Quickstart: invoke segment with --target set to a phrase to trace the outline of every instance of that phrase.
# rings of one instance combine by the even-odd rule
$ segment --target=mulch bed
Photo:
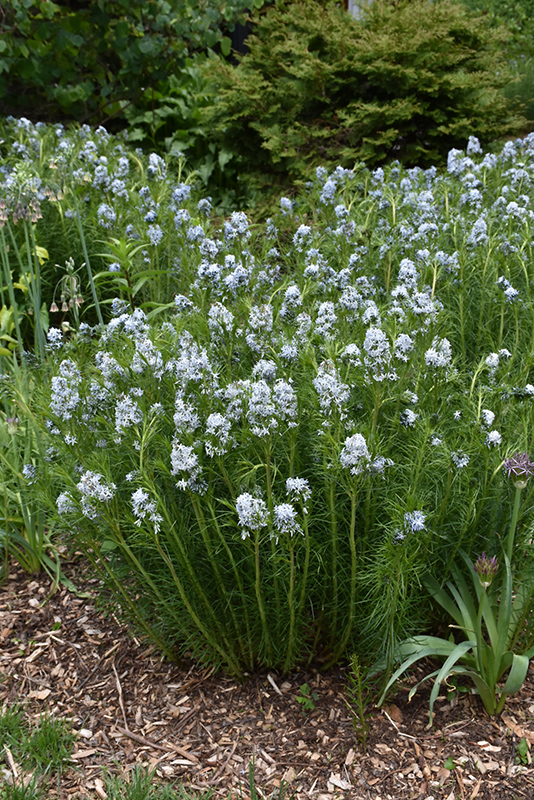
[[[430,800],[517,800],[534,797],[534,768],[519,762],[517,746],[522,738],[534,745],[534,673],[532,666],[522,692],[509,700],[501,718],[489,719],[476,696],[465,695],[450,704],[444,697],[437,703],[434,726],[428,729],[428,691],[422,691],[408,704],[407,689],[398,693],[394,703],[381,710],[373,709],[366,752],[359,746],[346,700],[343,669],[285,675],[263,672],[251,676],[244,684],[194,665],[178,666],[163,661],[148,643],[132,639],[111,613],[104,617],[95,607],[97,583],[83,574],[79,561],[64,564],[65,573],[77,585],[78,595],[62,587],[48,599],[52,581],[46,576],[30,577],[13,567],[6,583],[0,590],[0,705],[23,701],[29,721],[34,723],[44,711],[71,720],[78,734],[71,766],[62,776],[60,788],[52,781],[49,796],[69,800],[106,797],[102,774],[125,774],[137,764],[152,766],[161,782],[180,783],[194,790],[214,789],[214,798],[249,798],[247,771],[253,757],[258,797],[269,797],[284,780],[297,800],[347,798],[354,800],[397,800],[415,798]],[[305,714],[296,697],[305,682],[316,695],[315,708]],[[0,779],[9,780],[13,767],[6,756]]]

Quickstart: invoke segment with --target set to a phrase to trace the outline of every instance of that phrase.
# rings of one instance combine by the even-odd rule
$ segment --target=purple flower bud
[[[16,433],[19,421],[17,417],[14,417],[10,418],[6,417],[7,430],[10,435],[14,435]]]
[[[481,585],[485,588],[489,587],[498,570],[498,561],[496,556],[488,557],[484,551],[474,564],[474,568],[478,575]]]

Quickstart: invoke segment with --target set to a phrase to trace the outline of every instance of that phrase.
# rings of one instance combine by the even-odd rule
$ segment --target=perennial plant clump
[[[6,212],[1,242],[24,240],[24,228],[12,221],[27,192],[39,201],[43,219],[29,224],[37,246],[47,248],[50,263],[63,264],[72,256],[87,304],[52,314],[44,358],[29,366],[40,378],[31,403],[35,421],[42,420],[45,455],[31,478],[33,489],[50,502],[57,525],[74,536],[126,615],[171,657],[185,652],[240,674],[259,664],[287,670],[318,656],[328,665],[350,652],[378,651],[391,659],[398,640],[432,623],[435,613],[423,581],[428,572],[445,580],[462,549],[473,561],[482,551],[493,553],[509,517],[509,487],[502,479],[502,463],[508,452],[527,450],[534,422],[531,305],[533,138],[508,142],[499,154],[484,153],[477,139],[450,153],[446,172],[401,167],[318,170],[306,189],[257,227],[240,211],[222,221],[211,218],[211,203],[160,160],[130,153],[105,132],[63,131],[11,120],[8,138],[26,149],[9,151],[0,188]],[[517,530],[511,560],[523,571],[531,564],[529,502],[514,516]],[[8,367],[22,358],[2,355],[7,399],[11,388]],[[66,236],[47,239],[53,225],[60,225]],[[59,255],[66,242],[78,251]],[[115,216],[97,213],[103,202]],[[524,646],[532,634],[525,619]],[[62,276],[61,266],[42,276]],[[6,400],[6,418],[17,416]],[[120,173],[121,192],[112,188]],[[4,249],[7,265],[14,250]]]
[[[412,664],[421,659],[441,657],[445,659],[444,664],[411,688],[410,699],[423,681],[434,678],[434,685],[430,697],[430,722],[432,722],[433,707],[442,684],[452,676],[458,681],[467,678],[474,684],[489,715],[501,713],[508,696],[517,693],[522,687],[527,675],[530,660],[534,654],[534,646],[526,647],[524,639],[525,621],[531,614],[534,591],[534,576],[531,570],[516,581],[511,562],[514,546],[521,495],[534,471],[534,464],[527,453],[517,453],[505,460],[504,467],[509,476],[521,477],[514,482],[516,489],[514,507],[508,531],[504,538],[502,579],[495,580],[499,570],[499,560],[497,556],[480,555],[474,564],[465,553],[461,552],[474,588],[475,598],[468,582],[456,564],[452,570],[452,580],[447,580],[445,588],[429,575],[425,581],[431,594],[457,624],[450,626],[461,631],[464,639],[457,643],[453,635],[446,639],[423,635],[411,637],[399,643],[394,652],[394,659],[403,661],[389,680],[378,702],[382,703],[389,688]],[[383,667],[383,663],[374,666],[375,673]]]

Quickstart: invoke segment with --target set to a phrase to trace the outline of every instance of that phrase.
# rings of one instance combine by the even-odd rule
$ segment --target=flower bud
[[[485,588],[489,587],[498,570],[498,561],[495,555],[491,558],[484,553],[482,553],[474,564],[474,568],[478,575],[481,585]]]

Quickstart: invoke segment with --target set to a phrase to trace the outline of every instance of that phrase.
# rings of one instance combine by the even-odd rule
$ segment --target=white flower
[[[212,437],[204,441],[206,452],[211,458],[215,455],[223,455],[228,451],[231,444],[230,436],[231,420],[216,412],[209,415],[206,421],[206,429],[205,431],[206,437]]]
[[[482,409],[481,412],[482,424],[489,428],[492,425],[495,418],[495,413],[488,409]]]
[[[22,473],[27,480],[29,485],[30,484],[34,483],[38,475],[36,466],[32,464],[25,464],[22,469]]]
[[[160,529],[160,524],[163,520],[162,516],[157,513],[157,509],[156,502],[150,500],[148,493],[140,487],[131,497],[133,514],[136,517],[135,524],[140,527],[142,523],[147,517],[154,525],[154,531],[157,536]]]
[[[81,374],[74,363],[69,360],[64,360],[60,366],[60,375],[52,378],[51,385],[51,395],[50,407],[52,412],[64,420],[68,420],[72,417],[72,413],[80,403],[80,397],[78,387],[81,381]]]
[[[399,359],[407,363],[409,359],[409,354],[413,351],[414,345],[410,336],[406,334],[400,334],[396,339],[394,345],[394,356]]]
[[[334,409],[338,410],[343,419],[345,415],[344,407],[350,396],[349,386],[339,381],[338,372],[333,361],[329,360],[320,364],[317,375],[313,380],[313,384],[318,396],[319,405],[324,414],[329,416],[333,413]]]
[[[60,349],[63,345],[64,338],[63,333],[60,329],[51,327],[47,333],[47,342],[46,349],[52,351]]]
[[[196,478],[200,471],[198,455],[194,451],[193,447],[184,445],[174,439],[171,452],[171,474],[175,476],[181,473],[188,473],[192,478]]]
[[[291,500],[294,501],[300,500],[305,503],[311,496],[311,491],[308,480],[297,477],[289,477],[286,481],[286,491]]]
[[[489,447],[494,446],[492,447],[497,447],[502,441],[502,437],[500,433],[496,430],[491,430],[493,431],[488,432],[486,438],[486,445]]]
[[[89,471],[85,471],[82,475],[77,487],[83,497],[88,498],[95,499],[101,502],[108,502],[113,498],[116,490],[116,485],[113,483],[106,484],[103,475]]]
[[[408,512],[404,514],[404,526],[412,532],[421,531],[425,529],[425,525],[426,515],[419,511],[412,512]]]
[[[343,467],[350,468],[351,475],[357,475],[362,473],[368,468],[370,461],[370,456],[365,438],[361,434],[357,433],[350,437],[347,437],[340,455],[340,461]]]
[[[441,339],[435,338],[431,347],[425,353],[425,362],[430,366],[437,368],[443,368],[450,365],[452,353],[450,342],[445,338]]]
[[[192,404],[186,402],[178,395],[175,406],[176,410],[173,418],[177,433],[185,433],[189,434],[194,432],[200,424],[200,419],[196,410]]]
[[[273,512],[273,522],[275,530],[281,533],[286,533],[291,536],[297,533],[303,533],[302,528],[297,519],[297,513],[294,507],[289,503],[284,503],[275,506]]]
[[[63,515],[75,512],[76,511],[76,507],[72,497],[69,493],[61,493],[56,500],[56,504],[59,514]]]
[[[400,423],[406,427],[410,427],[414,425],[419,416],[420,415],[410,409],[407,409],[402,412],[400,416]]]
[[[242,538],[245,539],[250,535],[250,531],[258,531],[268,525],[269,521],[269,513],[266,504],[262,499],[255,497],[249,493],[242,493],[236,500],[236,509],[239,520],[239,524],[242,529]]]
[[[130,396],[122,394],[119,398],[115,407],[115,425],[117,433],[121,434],[124,429],[138,425],[142,422],[143,416],[139,406]]]
[[[451,455],[453,462],[458,469],[461,469],[468,465],[470,460],[469,456],[464,453],[460,452],[452,452]]]

